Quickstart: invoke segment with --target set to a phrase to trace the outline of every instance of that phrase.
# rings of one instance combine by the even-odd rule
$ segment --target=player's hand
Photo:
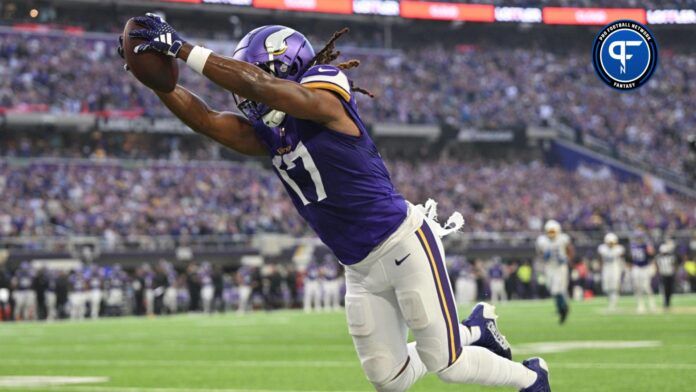
[[[151,13],[147,13],[146,16],[137,17],[133,20],[145,29],[134,30],[129,33],[130,38],[136,38],[145,40],[146,42],[135,47],[134,52],[138,54],[148,51],[155,51],[168,56],[175,57],[185,42],[179,35],[174,28],[158,15]]]
[[[119,34],[117,52],[121,58],[125,60],[123,45],[123,36]],[[126,71],[129,71],[129,69],[128,65],[124,63],[123,65],[123,69]]]

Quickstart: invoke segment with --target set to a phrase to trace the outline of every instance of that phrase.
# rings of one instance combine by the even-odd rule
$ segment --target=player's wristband
[[[212,52],[212,50],[199,46],[194,46],[189,55],[186,61],[186,64],[195,71],[200,74],[203,74],[203,69],[206,63],[208,58]]]

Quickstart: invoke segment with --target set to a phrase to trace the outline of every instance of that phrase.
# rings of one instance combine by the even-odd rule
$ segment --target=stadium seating
[[[601,141],[617,153],[684,176],[688,154],[687,131],[696,127],[696,115],[687,106],[696,99],[696,83],[686,76],[696,72],[696,65],[689,54],[664,54],[659,62],[664,72],[635,94],[625,95],[608,91],[594,75],[585,52],[562,54],[531,49],[509,49],[492,47],[471,48],[455,51],[441,47],[414,48],[397,56],[359,55],[364,65],[349,73],[357,85],[370,87],[379,98],[360,107],[367,122],[418,123],[436,124],[446,122],[458,127],[493,129],[532,126],[562,125]],[[130,115],[166,117],[171,115],[158,99],[117,66],[102,66],[121,62],[115,55],[113,37],[90,38],[0,33],[0,111],[43,111],[55,113],[74,113],[89,112],[111,115],[124,111]],[[181,83],[202,96],[215,108],[234,109],[233,96],[183,67]],[[550,89],[543,86],[563,85],[564,89]]]

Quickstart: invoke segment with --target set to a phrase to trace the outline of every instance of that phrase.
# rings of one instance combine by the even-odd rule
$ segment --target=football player
[[[332,66],[339,54],[335,49],[335,41],[348,30],[336,32],[325,47],[316,53],[302,33],[283,26],[262,26],[248,33],[239,43],[232,58],[223,57],[206,48],[189,44],[170,25],[153,13],[135,20],[143,29],[131,31],[130,36],[146,41],[133,49],[137,53],[152,51],[183,60],[192,69],[233,94],[244,117],[233,113],[213,110],[203,100],[180,85],[171,93],[155,92],[172,112],[193,129],[243,154],[268,156],[298,211],[346,268],[347,293],[345,299],[349,331],[366,375],[378,391],[405,391],[428,372],[434,373],[445,382],[505,386],[531,391],[549,391],[548,371],[544,360],[535,357],[521,364],[511,361],[508,343],[497,329],[494,308],[486,304],[479,304],[464,324],[460,324],[446,269],[440,236],[456,230],[464,223],[461,215],[451,221],[448,231],[436,224],[434,202],[422,209],[409,204],[394,187],[384,163],[359,114],[355,94],[369,92],[354,85],[343,71],[360,65],[356,59]],[[415,343],[407,344],[409,327],[415,338]]]
[[[238,292],[239,300],[237,312],[239,314],[243,314],[247,311],[253,288],[255,272],[253,267],[248,265],[242,265],[236,273],[236,280],[238,287]]]
[[[13,295],[15,303],[14,312],[14,320],[36,320],[37,303],[36,292],[34,286],[35,272],[29,262],[24,261],[20,265],[15,274],[13,281]]]
[[[605,235],[604,239],[604,243],[599,245],[598,252],[602,265],[602,288],[608,297],[608,311],[615,311],[618,300],[620,289],[622,269],[625,262],[624,259],[625,250],[623,246],[619,244],[619,240],[616,234],[610,232]]]
[[[568,265],[574,256],[574,249],[569,236],[562,232],[561,226],[556,220],[550,220],[546,222],[544,227],[545,233],[538,237],[536,244],[537,254],[542,258],[545,268],[545,274],[549,291],[554,298],[560,323],[563,324],[566,320],[569,311],[569,307],[567,299],[569,280],[569,272]]]
[[[69,291],[68,298],[70,309],[70,316],[71,320],[83,320],[85,317],[87,298],[87,283],[83,274],[82,271],[72,271],[69,277]]]
[[[630,242],[631,272],[634,294],[637,300],[637,313],[644,313],[646,309],[645,303],[647,302],[648,308],[651,312],[656,310],[655,300],[653,293],[651,282],[654,271],[654,267],[652,260],[654,253],[654,247],[644,232],[639,232],[633,236]]]
[[[496,302],[507,301],[507,294],[505,290],[505,273],[504,266],[501,262],[499,258],[496,258],[488,270],[488,273],[490,289],[491,302],[495,303]]]
[[[99,316],[101,307],[103,287],[103,283],[100,269],[95,266],[90,266],[85,269],[84,276],[89,288],[89,294],[86,293],[85,299],[89,306],[91,319],[97,319]]]
[[[322,285],[323,290],[322,290],[324,310],[340,310],[340,293],[342,282],[338,265],[330,256],[326,256],[321,266],[321,275],[323,279]]]
[[[665,310],[669,310],[671,303],[671,298],[674,291],[675,281],[675,276],[677,271],[678,261],[676,250],[676,244],[673,240],[668,238],[659,248],[659,252],[656,257],[656,263],[660,278],[664,300],[663,305]]]
[[[303,291],[303,303],[304,311],[308,313],[314,310],[320,310],[321,308],[322,285],[320,281],[321,277],[321,271],[319,265],[313,261],[307,264],[305,268]]]

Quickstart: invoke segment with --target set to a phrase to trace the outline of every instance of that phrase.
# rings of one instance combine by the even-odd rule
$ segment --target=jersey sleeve
[[[352,93],[349,81],[347,77],[338,67],[330,65],[316,65],[307,70],[300,81],[300,84],[308,88],[328,90],[337,94],[347,102],[350,102]]]
[[[570,236],[565,233],[562,233],[562,242],[564,247],[566,247],[569,245],[571,245],[572,241],[571,242]]]

